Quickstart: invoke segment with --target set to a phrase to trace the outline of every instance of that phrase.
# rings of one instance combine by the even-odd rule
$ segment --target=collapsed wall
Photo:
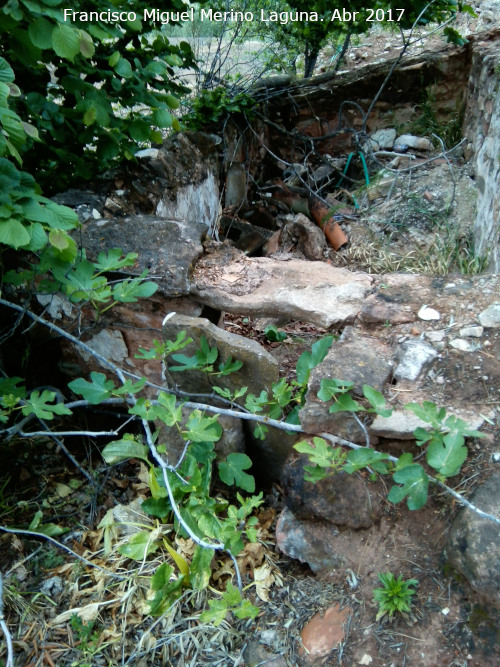
[[[275,157],[289,163],[303,162],[308,151],[321,155],[337,156],[357,150],[367,136],[380,129],[398,127],[415,120],[419,112],[417,107],[426,99],[430,100],[437,119],[441,122],[459,114],[464,118],[462,130],[467,142],[463,152],[470,163],[478,187],[475,220],[471,221],[476,255],[488,257],[487,269],[492,272],[500,271],[499,205],[497,194],[500,188],[500,88],[498,84],[500,63],[500,29],[474,36],[464,47],[450,46],[403,59],[388,78],[394,60],[374,64],[336,75],[327,73],[311,79],[292,83],[288,77],[278,77],[260,82],[254,92],[256,98],[262,100],[265,112],[252,121],[254,132],[243,132],[245,141],[238,137],[226,137],[226,155],[231,154],[230,170],[255,176],[262,164],[262,141]]]

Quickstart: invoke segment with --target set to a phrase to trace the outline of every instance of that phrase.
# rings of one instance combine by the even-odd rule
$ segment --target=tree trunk
[[[304,56],[304,78],[308,78],[311,77],[314,71],[319,53],[319,48],[315,47],[311,47],[311,45],[306,42]]]

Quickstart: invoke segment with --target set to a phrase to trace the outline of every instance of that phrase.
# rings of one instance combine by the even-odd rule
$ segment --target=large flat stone
[[[309,322],[324,327],[340,327],[353,322],[361,310],[365,299],[372,289],[372,278],[366,274],[351,272],[341,268],[335,268],[325,263],[291,259],[278,260],[273,258],[248,258],[243,255],[233,257],[228,261],[227,256],[220,251],[221,262],[217,262],[218,250],[198,262],[193,275],[194,286],[192,292],[200,302],[224,311],[262,316],[281,317]]]

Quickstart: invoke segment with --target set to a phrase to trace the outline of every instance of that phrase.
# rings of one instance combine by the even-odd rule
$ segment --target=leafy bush
[[[174,81],[175,68],[194,65],[189,45],[183,41],[177,46],[170,45],[163,33],[144,34],[141,20],[119,22],[64,20],[63,10],[68,6],[61,0],[35,0],[28,3],[13,1],[4,4],[0,14],[0,82],[12,81],[14,71],[17,86],[10,89],[10,111],[2,113],[1,121],[10,138],[9,153],[17,157],[37,141],[41,145],[24,157],[24,166],[32,173],[36,171],[38,181],[47,189],[93,177],[123,158],[131,158],[141,142],[162,141],[162,130],[172,127],[179,129],[179,124],[170,111],[179,107],[178,96],[186,90]],[[104,12],[116,10],[115,3],[107,0],[98,0],[90,5],[91,11]],[[148,3],[138,0],[132,6],[138,18],[144,9],[151,9]],[[71,6],[76,13],[90,9],[88,3],[78,0]],[[161,9],[185,7],[180,0],[173,0]],[[4,85],[0,90],[0,104],[4,103],[7,93]]]

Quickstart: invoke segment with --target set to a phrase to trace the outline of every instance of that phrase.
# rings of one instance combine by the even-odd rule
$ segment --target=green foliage
[[[387,615],[391,618],[396,614],[407,613],[411,611],[412,598],[416,592],[412,587],[419,585],[417,579],[410,579],[405,581],[401,575],[396,579],[393,573],[388,572],[384,574],[379,573],[378,577],[383,585],[383,588],[374,589],[373,594],[374,601],[378,603],[379,609],[376,618],[378,620]]]
[[[365,468],[380,474],[390,474],[396,484],[389,491],[388,500],[396,504],[405,499],[410,510],[421,509],[427,501],[429,481],[434,481],[420,464],[414,462],[411,453],[405,453],[394,463],[388,455],[368,447],[355,449],[344,455],[342,449],[329,446],[324,439],[315,437],[312,443],[302,441],[293,445],[297,451],[307,454],[312,465],[304,467],[306,480],[315,482],[341,470],[349,474]],[[437,471],[436,479],[442,481],[457,474],[467,457],[464,437],[483,437],[482,433],[468,427],[464,421],[452,415],[447,416],[445,408],[438,408],[434,403],[427,401],[421,405],[413,403],[404,406],[430,425],[430,429],[418,428],[413,432],[418,446],[427,446],[425,453],[427,464]],[[363,394],[370,407],[366,407],[350,395],[354,386],[352,382],[335,379],[322,379],[317,397],[324,402],[333,401],[328,412],[373,413],[387,418],[393,411],[386,408],[383,396],[371,387],[363,385]]]
[[[209,600],[209,610],[203,612],[200,617],[200,621],[204,623],[209,623],[215,626],[220,625],[225,619],[228,613],[231,612],[238,618],[255,618],[259,612],[259,608],[253,605],[247,600],[242,598],[241,592],[228,581],[226,588],[226,592],[223,593],[221,599]]]
[[[32,151],[24,157],[29,172],[37,171],[39,180],[48,188],[53,184],[53,172],[61,162],[66,168],[58,173],[58,186],[73,179],[78,180],[87,179],[109,167],[119,159],[133,157],[139,143],[161,140],[161,131],[166,128],[180,129],[179,123],[170,113],[180,105],[178,97],[185,89],[175,82],[174,68],[193,65],[191,50],[185,41],[176,46],[171,45],[163,33],[147,34],[141,21],[87,21],[78,13],[89,9],[88,3],[78,0],[71,7],[76,13],[65,18],[63,11],[69,7],[61,0],[35,0],[28,3],[10,2],[3,4],[0,28],[0,100],[6,96],[5,83],[15,75],[17,85],[10,94],[13,98],[11,109],[28,123],[23,129],[16,117],[3,115],[2,121],[10,135],[9,153],[16,158],[36,141],[40,143],[38,151]],[[98,0],[89,7],[92,11],[104,12],[116,10],[115,3],[109,0]],[[140,18],[144,9],[151,9],[147,2],[138,0],[132,8]],[[174,0],[161,8],[182,10],[184,6],[180,0]]]
[[[210,90],[206,89],[201,90],[191,103],[189,111],[183,118],[183,122],[188,128],[193,130],[208,129],[212,126],[231,115],[243,114],[250,115],[252,110],[256,104],[255,100],[246,92],[240,92],[232,94],[224,85]]]
[[[268,341],[273,342],[283,342],[287,338],[287,334],[283,331],[279,331],[275,325],[269,325],[265,328],[264,333]]]

